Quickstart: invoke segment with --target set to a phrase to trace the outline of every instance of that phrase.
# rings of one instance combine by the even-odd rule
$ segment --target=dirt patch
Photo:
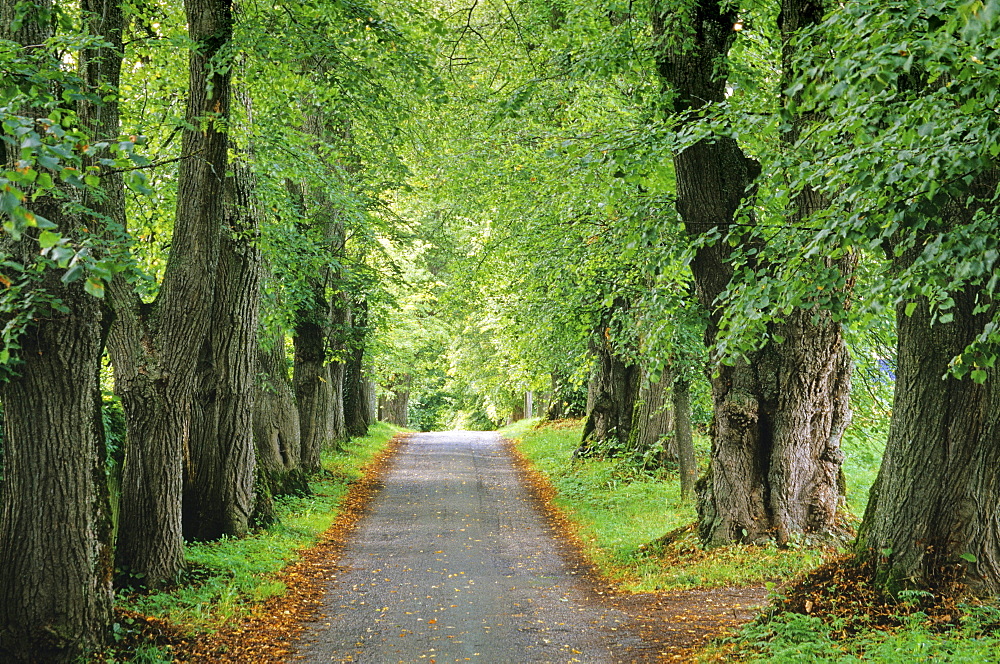
[[[685,661],[708,641],[752,620],[766,603],[767,590],[763,587],[696,589],[682,591],[633,593],[620,590],[618,585],[606,579],[586,557],[576,526],[554,502],[556,491],[546,477],[522,454],[513,441],[506,440],[505,444],[532,495],[567,548],[565,554],[571,556],[592,584],[594,595],[631,616],[632,622],[619,627],[636,633],[646,645],[646,652],[637,654],[636,661]]]

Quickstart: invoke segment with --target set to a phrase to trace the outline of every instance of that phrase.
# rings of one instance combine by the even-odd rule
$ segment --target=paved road
[[[413,435],[403,447],[386,476],[384,489],[374,499],[341,559],[341,572],[328,589],[324,614],[308,627],[299,645],[300,660],[312,663],[475,662],[506,664],[516,662],[634,662],[650,657],[649,648],[626,624],[629,616],[602,601],[551,532],[495,433],[449,432]]]

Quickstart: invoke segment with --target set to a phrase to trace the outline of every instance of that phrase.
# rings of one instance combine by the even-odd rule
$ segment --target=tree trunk
[[[771,342],[760,351],[732,366],[719,366],[713,382],[712,452],[708,474],[698,482],[699,535],[709,545],[762,540],[773,537],[782,545],[795,533],[813,533],[824,537],[837,533],[835,515],[840,503],[840,437],[849,420],[848,396],[850,365],[838,324],[822,311],[795,311],[786,324],[773,326],[773,333],[787,340],[782,344]],[[724,235],[731,230],[736,212],[760,170],[757,163],[745,156],[733,138],[720,136],[698,142],[674,157],[677,184],[677,207],[689,235],[698,236],[715,229]],[[736,9],[714,0],[699,0],[689,17],[693,37],[682,50],[665,48],[658,54],[658,72],[675,93],[674,110],[681,112],[724,101],[726,78],[724,60],[735,36]],[[698,249],[692,264],[699,300],[711,313],[707,340],[714,342],[720,318],[717,301],[732,279],[728,243],[720,242]],[[654,33],[666,36],[665,12],[654,12]]]
[[[562,397],[562,377],[559,372],[555,371],[550,373],[551,397],[545,410],[544,419],[550,421],[562,419],[566,416],[567,407],[567,403]]]
[[[0,660],[7,662],[75,662],[104,644],[111,620],[113,559],[100,392],[98,379],[106,322],[98,300],[85,292],[81,280],[66,286],[51,268],[34,287],[59,300],[65,311],[39,310],[21,339],[19,374],[0,382],[0,398],[3,404],[3,480],[0,484]],[[81,72],[86,87],[117,83],[121,60],[122,13],[115,3],[83,2],[83,9],[102,12],[88,20],[89,31],[111,45],[81,52]],[[50,1],[34,2],[16,30],[13,20],[22,3],[0,1],[0,37],[25,45],[44,44],[54,23],[37,19],[53,10]],[[43,197],[29,203],[31,210],[57,224],[58,232],[72,240],[81,220],[68,214],[57,199]],[[93,135],[118,132],[118,106],[110,101],[102,117],[93,105],[80,105],[81,125]],[[31,237],[19,242],[4,238],[2,252],[30,267],[38,254],[38,245]],[[96,217],[86,225],[101,224]],[[30,116],[43,115],[25,108]]]
[[[294,381],[296,401],[298,405],[301,448],[300,458],[303,470],[312,474],[320,469],[320,454],[324,445],[333,437],[331,417],[334,410],[334,381],[331,375],[331,364],[327,361],[328,337],[326,326],[329,319],[328,304],[325,299],[320,300],[314,299],[314,305],[320,310],[307,312],[300,310],[294,336]]]
[[[259,348],[259,367],[260,381],[257,386],[254,415],[254,426],[258,465],[270,479],[270,487],[274,495],[281,495],[285,493],[289,475],[296,474],[300,467],[300,447],[299,419],[294,396],[288,378],[284,335],[279,333],[271,342],[270,348]],[[291,484],[298,484],[297,480],[292,480]]]
[[[347,438],[345,407],[345,392],[347,363],[344,358],[348,355],[348,346],[347,337],[352,324],[351,311],[346,295],[342,293],[337,293],[332,300],[332,307],[331,326],[335,332],[331,339],[332,353],[337,359],[330,364],[330,378],[332,385],[332,410],[330,414],[330,426],[331,444],[338,445]]]
[[[365,341],[367,334],[368,308],[367,302],[361,302],[353,307],[352,320],[351,339],[344,383],[344,408],[345,426],[348,437],[365,437],[371,423],[369,407],[364,385],[366,379],[364,369]]]
[[[321,469],[320,455],[324,447],[339,443],[346,435],[344,411],[344,364],[341,357],[347,353],[344,338],[350,326],[350,308],[346,298],[339,290],[339,272],[331,265],[326,265],[310,281],[310,298],[296,313],[293,380],[300,418],[301,450],[300,458],[303,470],[309,474]],[[324,192],[304,187],[293,186],[293,196],[298,199],[305,216],[318,230],[331,261],[342,259],[346,243],[345,228]],[[305,129],[319,141],[326,140],[326,127],[322,118],[314,114],[308,116]]]
[[[407,373],[395,380],[389,388],[389,394],[383,394],[379,399],[379,420],[401,427],[408,427],[408,406],[412,377]]]
[[[897,308],[898,350],[893,416],[885,452],[858,537],[857,548],[865,555],[877,557],[877,583],[892,592],[908,587],[934,587],[952,580],[966,581],[977,595],[992,596],[1000,595],[1000,526],[996,518],[996,505],[1000,504],[1000,482],[996,471],[1000,464],[1000,385],[995,369],[982,386],[966,379],[945,378],[950,362],[973,341],[996,311],[975,314],[977,289],[954,295],[953,322],[933,325],[926,301],[922,299],[910,317],[904,314],[905,303]]]
[[[637,399],[630,440],[630,452],[639,459],[643,459],[646,467],[656,468],[678,457],[674,435],[673,409],[670,403],[670,394],[667,388],[667,378],[655,382],[646,379],[641,382]]]
[[[366,418],[369,424],[376,422],[378,411],[377,386],[374,378],[375,372],[374,365],[369,363],[364,366],[363,371],[362,395],[366,410]]]
[[[588,402],[590,406],[584,428],[580,446],[574,454],[582,457],[591,454],[597,449],[609,449],[612,453],[617,448],[624,448],[632,429],[632,423],[641,370],[639,366],[623,358],[614,348],[611,337],[614,312],[627,309],[627,303],[620,298],[616,298],[614,304],[606,313],[591,338],[591,349],[597,357],[597,364],[591,378],[591,385],[588,389]]]
[[[0,384],[0,397],[4,406],[4,480],[0,497],[0,658],[4,662],[72,662],[102,644],[111,621],[112,587],[112,559],[108,493],[104,472],[104,440],[100,425],[100,394],[98,380],[102,343],[101,316],[98,300],[82,292],[79,282],[71,288],[51,288],[72,311],[37,320],[21,341],[24,360],[18,376]]]
[[[691,421],[691,409],[690,382],[684,379],[675,379],[672,390],[672,399],[674,434],[674,438],[679,466],[681,500],[687,501],[692,497],[697,477],[697,467],[694,448]]]
[[[260,250],[256,243],[258,216],[255,210],[253,175],[245,163],[235,162],[227,184],[225,217],[226,228],[221,240],[210,332],[202,348],[199,370],[199,383],[193,404],[189,454],[185,456],[185,481],[183,501],[183,527],[185,538],[191,540],[213,540],[223,536],[240,537],[247,533],[253,504],[253,490],[256,464],[253,433],[254,391],[257,374],[257,340],[260,296]]]
[[[177,213],[163,282],[154,305],[142,305],[123,285],[114,294],[117,319],[109,346],[116,373],[116,389],[125,408],[129,442],[123,476],[122,508],[116,562],[125,582],[137,581],[148,587],[160,587],[173,581],[183,568],[182,507],[182,456],[189,445],[192,400],[196,386],[197,361],[210,324],[221,224],[225,173],[228,169],[226,128],[230,101],[230,68],[217,66],[219,58],[225,59],[233,27],[232,5],[224,0],[186,0],[185,9],[193,47],[189,56],[188,127],[183,132],[182,153],[191,157],[180,161]]]

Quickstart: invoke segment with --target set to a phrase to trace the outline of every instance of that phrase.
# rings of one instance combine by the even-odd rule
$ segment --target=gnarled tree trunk
[[[597,361],[588,390],[588,411],[580,446],[575,454],[580,457],[592,453],[594,447],[607,445],[624,447],[632,430],[634,409],[641,371],[639,365],[623,357],[614,347],[611,333],[615,312],[627,310],[628,305],[622,298],[616,298],[611,308],[607,311],[591,337],[591,350],[596,355]]]
[[[182,505],[183,452],[189,443],[192,401],[196,387],[197,360],[210,325],[221,225],[225,175],[228,169],[226,125],[229,117],[231,68],[217,66],[218,58],[225,58],[233,27],[232,5],[225,0],[185,0],[190,37],[194,45],[189,56],[188,127],[183,132],[182,153],[189,157],[180,162],[177,212],[167,267],[157,299],[152,305],[143,305],[123,284],[112,290],[117,318],[108,344],[116,374],[116,392],[121,396],[129,438],[123,475],[122,503],[116,561],[125,581],[156,588],[172,582],[183,568]]]
[[[713,381],[713,409],[712,452],[708,474],[698,482],[699,534],[710,545],[775,538],[781,545],[798,532],[827,536],[838,532],[835,516],[840,503],[840,437],[850,418],[847,403],[850,365],[838,324],[823,312],[799,311],[773,330],[785,343],[772,342],[745,361],[719,366]],[[737,33],[732,29],[738,19],[732,6],[715,0],[700,0],[676,22],[692,33],[691,39],[669,39],[667,24],[675,8],[653,12],[653,31],[665,41],[657,56],[658,73],[674,94],[674,111],[683,112],[724,101],[726,80],[725,58]],[[674,157],[677,186],[677,207],[688,233],[695,237],[716,229],[724,235],[732,230],[733,218],[760,170],[731,137],[719,136],[697,142]],[[709,342],[714,341],[720,317],[716,302],[732,278],[728,243],[721,242],[698,248],[692,266],[700,302],[710,311]]]
[[[288,377],[284,334],[278,333],[271,341],[269,348],[259,347],[259,380],[255,397],[254,424],[258,465],[273,481],[272,489],[275,495],[281,495],[286,481],[283,476],[299,471],[300,439],[298,414],[292,389]]]
[[[647,378],[641,381],[636,404],[630,440],[630,452],[641,459],[653,454],[647,461],[648,467],[661,467],[665,462],[677,459],[677,451],[674,436],[674,415],[668,387],[668,380],[665,375],[661,380],[654,382]]]

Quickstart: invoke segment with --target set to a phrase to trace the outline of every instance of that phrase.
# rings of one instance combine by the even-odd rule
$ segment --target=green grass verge
[[[622,461],[594,459],[574,460],[570,456],[579,443],[582,425],[534,428],[538,420],[525,420],[500,430],[501,434],[519,441],[519,449],[553,485],[557,495],[555,502],[579,528],[579,533],[589,556],[605,575],[622,583],[627,590],[638,591],[754,585],[785,580],[820,563],[823,553],[809,548],[780,550],[774,547],[742,546],[723,547],[707,551],[701,548],[694,533],[687,533],[664,551],[654,542],[671,530],[694,523],[696,516],[694,504],[680,500],[679,479],[675,471],[666,470],[654,475],[637,471]],[[703,460],[707,455],[708,441],[700,436],[695,445]]]
[[[314,545],[339,515],[338,507],[351,484],[362,476],[361,468],[386,447],[390,439],[401,430],[384,423],[375,423],[366,437],[351,440],[343,452],[325,452],[323,459],[324,473],[310,482],[314,495],[306,497],[284,497],[276,500],[277,523],[242,539],[224,539],[216,542],[189,544],[186,548],[186,559],[190,570],[189,581],[167,592],[122,595],[116,599],[120,607],[165,620],[193,634],[215,629],[225,622],[244,615],[254,603],[284,593],[284,586],[273,577],[298,556],[300,551]],[[130,661],[155,661],[144,657]]]
[[[786,613],[778,615],[764,623],[751,624],[735,637],[704,651],[700,659],[704,662],[725,661],[766,662],[778,664],[806,662],[836,663],[875,662],[890,664],[908,664],[922,662],[944,662],[958,664],[977,664],[1000,661],[1000,637],[995,633],[1000,620],[1000,608],[993,606],[967,607],[958,626],[944,630],[922,613],[913,613],[905,618],[902,626],[892,630],[871,629],[848,637],[836,622],[825,621],[819,616]]]

